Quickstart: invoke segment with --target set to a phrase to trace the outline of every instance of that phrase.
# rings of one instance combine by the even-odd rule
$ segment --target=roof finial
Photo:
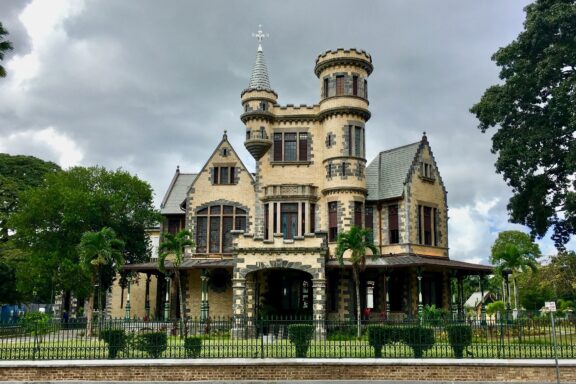
[[[227,139],[227,130],[224,130],[223,139]]]
[[[262,30],[262,26],[263,25],[259,24],[258,31],[258,33],[252,33],[252,36],[257,38],[259,43],[258,50],[258,51],[262,51],[262,48],[261,43],[263,38],[265,38],[269,37],[269,34],[267,33],[264,34]]]
[[[176,170],[176,173],[179,173],[180,172],[180,168],[178,164]]]
[[[423,131],[423,136],[426,136],[426,131]]]

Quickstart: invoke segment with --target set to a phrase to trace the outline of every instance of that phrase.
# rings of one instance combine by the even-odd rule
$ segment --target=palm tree
[[[507,270],[511,271],[514,288],[514,298],[515,310],[518,310],[518,288],[516,279],[518,273],[531,269],[534,272],[537,268],[538,264],[537,259],[542,255],[538,245],[534,243],[528,234],[518,231],[502,231],[498,236],[492,247],[490,260],[496,267],[496,271],[500,273]],[[511,299],[508,297],[508,305]]]
[[[158,260],[159,270],[164,273],[166,272],[165,261],[169,255],[173,255],[174,257],[172,261],[174,273],[178,289],[180,308],[180,334],[181,336],[185,335],[184,320],[186,312],[186,308],[182,290],[181,277],[179,267],[183,260],[184,250],[186,246],[194,246],[194,243],[191,239],[192,235],[190,231],[186,230],[182,230],[175,234],[169,233],[165,233],[163,237],[162,242],[159,248],[159,258]]]
[[[357,338],[361,337],[360,281],[360,273],[365,269],[366,261],[366,249],[371,249],[374,258],[377,254],[377,250],[371,241],[370,230],[360,228],[353,226],[349,231],[339,234],[337,242],[336,256],[341,266],[344,264],[344,253],[349,249],[350,255],[349,259],[352,264],[353,278],[355,284],[356,296]]]
[[[88,231],[84,233],[78,246],[81,267],[89,273],[91,280],[90,293],[88,297],[87,326],[87,336],[92,336],[92,328],[94,301],[94,295],[92,290],[100,276],[101,268],[106,265],[111,265],[116,272],[124,263],[123,250],[124,246],[124,242],[116,237],[116,234],[113,229],[104,226],[99,232],[92,231]]]
[[[12,43],[6,40],[5,40],[3,36],[8,35],[8,33],[3,27],[1,21],[0,24],[0,61],[4,59],[4,53],[13,49]],[[6,77],[6,72],[3,66],[0,65],[0,77]]]

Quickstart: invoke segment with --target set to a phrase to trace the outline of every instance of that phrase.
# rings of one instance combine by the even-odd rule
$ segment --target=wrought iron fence
[[[90,336],[86,329],[86,322],[82,321],[0,324],[0,360],[15,360],[105,359],[110,358],[128,359],[145,358],[285,358],[298,357],[321,358],[408,358],[412,357],[435,358],[553,358],[555,354],[551,321],[546,318],[483,322],[479,321],[455,322],[442,320],[401,322],[362,322],[360,330],[361,336],[357,337],[358,328],[354,321],[314,321],[310,319],[274,318],[256,320],[250,319],[213,318],[208,320],[187,320],[182,328],[179,322],[109,320],[95,321]],[[556,325],[557,352],[559,358],[576,358],[576,322],[572,320],[557,320]]]

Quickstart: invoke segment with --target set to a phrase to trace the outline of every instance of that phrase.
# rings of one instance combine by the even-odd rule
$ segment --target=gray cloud
[[[0,137],[18,131],[43,129],[50,126],[78,144],[84,154],[83,165],[99,164],[112,168],[123,167],[149,181],[160,199],[178,163],[184,171],[197,171],[204,164],[225,129],[247,166],[253,167],[253,161],[242,145],[244,129],[240,119],[240,92],[247,86],[258,43],[250,36],[260,22],[271,37],[263,43],[272,86],[278,92],[280,104],[318,103],[320,86],[313,72],[315,57],[326,49],[355,47],[367,50],[373,57],[375,68],[369,86],[372,117],[368,124],[368,157],[374,157],[378,151],[420,140],[423,130],[427,133],[449,193],[450,208],[474,207],[476,203],[499,199],[498,214],[504,215],[509,192],[500,176],[494,174],[494,156],[490,152],[490,137],[479,132],[474,118],[468,111],[488,86],[498,81],[498,69],[490,60],[491,54],[514,39],[521,30],[527,0],[511,2],[492,0],[477,2],[446,0],[430,2],[397,0],[384,2],[373,0],[351,7],[347,1],[293,1],[289,2],[251,1],[170,2],[93,0],[86,1],[83,11],[63,22],[64,38],[54,39],[50,49],[41,53],[39,73],[18,91],[0,82]],[[28,38],[17,16],[24,7],[22,2],[10,1],[0,3],[0,12],[22,56],[31,50]],[[475,252],[486,261],[487,240],[470,253],[451,250],[453,257],[468,257]],[[50,153],[26,147],[40,157]]]

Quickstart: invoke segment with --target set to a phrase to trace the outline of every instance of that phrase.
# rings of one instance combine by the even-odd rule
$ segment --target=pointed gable
[[[366,169],[366,176],[368,193],[367,200],[374,201],[398,198],[403,195],[404,187],[406,181],[410,170],[415,161],[421,142],[411,144],[381,152],[372,160]]]
[[[167,215],[176,214],[184,214],[184,212],[181,208],[182,203],[185,201],[187,193],[190,187],[198,174],[181,173],[178,167],[161,203],[160,210],[161,214]]]

